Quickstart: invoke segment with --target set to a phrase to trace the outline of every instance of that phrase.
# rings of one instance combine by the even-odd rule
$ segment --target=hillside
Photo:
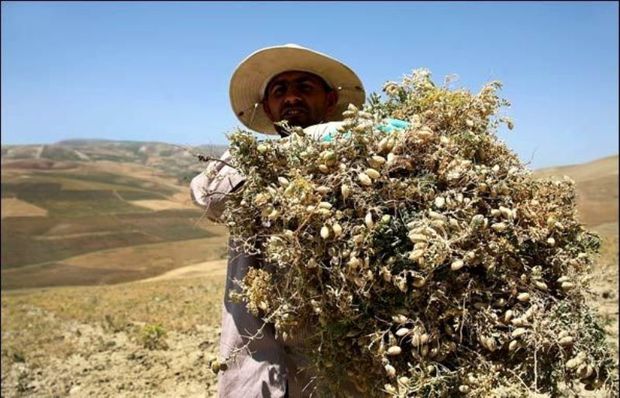
[[[2,271],[2,289],[67,285],[86,285],[123,282],[151,277],[187,264],[219,258],[225,255],[226,230],[206,221],[200,209],[193,205],[189,196],[188,180],[204,168],[204,164],[182,149],[169,144],[81,140],[41,146],[10,146],[2,148]],[[211,148],[211,153],[218,157],[222,148]]]
[[[546,177],[561,178],[565,175],[575,180],[578,198],[578,210],[583,223],[592,227],[604,227],[604,224],[617,222],[618,218],[618,154],[583,164],[542,169],[535,172],[535,176],[542,178]]]
[[[618,335],[618,242],[619,234],[618,213],[619,157],[616,155],[581,164],[550,168],[538,170],[533,174],[539,178],[545,178],[560,179],[567,176],[574,180],[577,194],[577,209],[580,220],[590,229],[598,233],[603,241],[597,267],[593,273],[592,287],[597,296],[599,309],[605,316],[615,320],[607,327],[616,342]]]
[[[71,168],[77,162],[87,162],[108,161],[120,163],[130,163],[148,166],[160,171],[162,175],[176,177],[179,182],[187,181],[195,172],[201,169],[196,155],[201,154],[219,157],[225,151],[225,146],[208,145],[189,147],[157,142],[119,141],[92,139],[74,139],[61,141],[53,144],[37,145],[2,145],[1,151],[2,155],[3,168],[21,167],[26,166],[37,168]]]

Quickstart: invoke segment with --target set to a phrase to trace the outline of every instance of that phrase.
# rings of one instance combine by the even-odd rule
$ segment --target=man
[[[361,81],[351,69],[339,61],[324,54],[292,44],[258,50],[242,61],[233,74],[229,91],[232,108],[239,120],[247,127],[260,133],[286,135],[286,131],[274,123],[285,120],[292,126],[301,126],[307,134],[320,138],[334,131],[349,103],[361,107],[366,97]],[[313,390],[312,376],[302,369],[305,360],[291,351],[291,341],[284,342],[275,333],[273,325],[266,324],[249,313],[243,304],[234,304],[228,300],[229,293],[236,288],[233,280],[242,280],[250,266],[259,266],[259,260],[236,247],[231,237],[220,343],[220,357],[226,364],[227,369],[219,374],[219,397],[295,397],[309,396]],[[204,172],[194,178],[191,183],[191,191],[194,201],[205,208],[207,217],[218,221],[225,207],[226,194],[241,187],[245,177],[232,167],[230,155],[227,150],[220,161],[211,161]]]

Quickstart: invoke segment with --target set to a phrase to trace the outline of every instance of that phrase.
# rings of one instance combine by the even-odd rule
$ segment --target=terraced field
[[[153,276],[191,263],[221,258],[225,251],[226,231],[221,226],[213,225],[204,218],[201,210],[191,203],[187,186],[179,184],[177,179],[151,167],[129,163],[117,163],[106,161],[84,161],[31,158],[5,161],[2,168],[1,279],[2,289],[70,285],[85,285],[124,282]],[[85,265],[77,260],[88,254],[104,260]],[[51,154],[63,154],[59,149]]]

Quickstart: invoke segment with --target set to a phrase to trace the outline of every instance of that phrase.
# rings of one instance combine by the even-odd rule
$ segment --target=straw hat
[[[335,112],[325,121],[338,121],[343,119],[342,114],[350,103],[360,107],[365,102],[365,93],[362,83],[357,75],[347,66],[341,62],[325,54],[308,49],[295,44],[284,45],[264,48],[251,54],[238,65],[231,78],[229,92],[231,105],[236,116],[247,128],[266,134],[277,134],[273,124],[264,111],[262,106],[263,94],[267,85],[272,78],[285,71],[299,71],[310,72],[323,78],[328,85],[338,92],[338,100]]]

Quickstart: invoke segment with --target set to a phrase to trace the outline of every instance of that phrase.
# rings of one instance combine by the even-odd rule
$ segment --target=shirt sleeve
[[[208,162],[206,170],[193,178],[190,184],[190,192],[193,202],[197,205],[205,208],[206,216],[213,221],[222,221],[221,217],[224,210],[228,194],[230,193],[244,182],[245,178],[239,171],[230,166],[232,158],[228,150],[219,159],[223,161],[213,160]]]
[[[329,142],[333,140],[333,136],[336,132],[344,123],[340,121],[338,122],[328,122],[310,126],[304,129],[305,134],[309,135],[315,139]]]
[[[309,135],[319,140],[326,142],[332,142],[338,129],[343,125],[343,122],[329,122],[308,127],[304,131]],[[402,120],[389,118],[384,120],[375,127],[383,133],[390,133],[396,131],[401,131],[406,130],[410,126],[409,122]],[[344,137],[349,137],[350,133],[346,131]]]

